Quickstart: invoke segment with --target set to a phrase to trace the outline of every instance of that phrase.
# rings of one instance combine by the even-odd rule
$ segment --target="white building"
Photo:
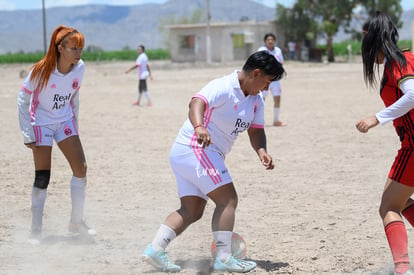
[[[238,60],[245,60],[249,55],[257,50],[260,46],[264,45],[264,34],[271,32],[275,34],[277,39],[276,44],[283,49],[283,45],[285,45],[285,40],[282,33],[277,27],[274,21],[257,22],[255,21],[241,21],[243,22],[225,23],[213,23],[209,24],[211,47],[210,57],[212,62],[224,62]],[[184,24],[182,25],[172,25],[168,26],[169,32],[169,44],[171,59],[174,62],[186,62],[207,61],[207,42],[206,40],[208,29],[206,24]]]

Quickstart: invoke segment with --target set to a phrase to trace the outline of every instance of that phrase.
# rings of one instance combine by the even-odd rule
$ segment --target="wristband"
[[[194,126],[194,130],[195,130],[199,127],[204,127],[204,125],[203,124],[199,124]]]

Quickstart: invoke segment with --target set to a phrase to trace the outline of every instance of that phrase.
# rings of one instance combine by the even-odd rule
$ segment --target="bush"
[[[119,60],[117,61],[126,60],[134,60],[137,58],[137,54],[136,50],[123,50],[121,51],[84,51],[82,55],[82,59],[86,61],[110,61]],[[35,63],[41,59],[45,55],[42,53],[16,53],[14,54],[8,54],[0,55],[0,64],[11,63]],[[150,49],[145,51],[146,52],[150,60],[166,60],[170,58],[169,50],[163,49]]]
[[[335,57],[336,56],[348,56],[348,46],[350,43],[352,50],[352,54],[355,55],[360,55],[361,53],[361,41],[353,40],[347,40],[349,41],[345,41],[338,43],[334,43],[333,48]],[[402,40],[398,42],[398,46],[402,49],[409,48],[410,50],[412,46],[411,44],[411,40]],[[327,50],[326,49],[326,45],[318,45],[317,49],[318,48]],[[326,50],[325,53],[326,55]]]

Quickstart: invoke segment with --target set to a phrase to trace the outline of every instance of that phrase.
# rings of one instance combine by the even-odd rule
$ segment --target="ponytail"
[[[48,50],[45,56],[33,66],[31,75],[30,80],[35,82],[37,89],[39,92],[46,86],[50,76],[55,68],[57,64],[60,54],[58,50],[58,46],[66,43],[66,38],[73,35],[77,42],[80,47],[83,47],[84,43],[84,36],[74,28],[69,28],[63,25],[60,25],[53,31]]]

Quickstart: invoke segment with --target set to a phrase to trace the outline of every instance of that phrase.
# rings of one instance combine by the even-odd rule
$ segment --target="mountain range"
[[[85,48],[89,46],[96,47],[105,50],[119,50],[125,48],[136,48],[137,45],[142,44],[149,48],[167,48],[166,36],[162,26],[162,22],[172,18],[176,20],[183,18],[191,18],[196,9],[206,11],[206,0],[170,0],[162,4],[144,4],[128,6],[90,5],[48,8],[45,11],[47,45],[54,28],[62,24],[76,28],[84,34],[86,39]],[[22,52],[26,53],[30,52],[43,51],[43,24],[42,9],[32,10],[0,11],[0,36],[2,40],[0,44],[0,54]],[[211,22],[231,22],[243,20],[253,20],[260,21],[275,20],[275,9],[250,0],[210,0],[210,6]],[[404,26],[400,31],[400,39],[411,39],[411,20],[414,16],[414,9],[403,13]],[[202,18],[199,22],[206,22]],[[341,39],[336,36],[336,40]]]

